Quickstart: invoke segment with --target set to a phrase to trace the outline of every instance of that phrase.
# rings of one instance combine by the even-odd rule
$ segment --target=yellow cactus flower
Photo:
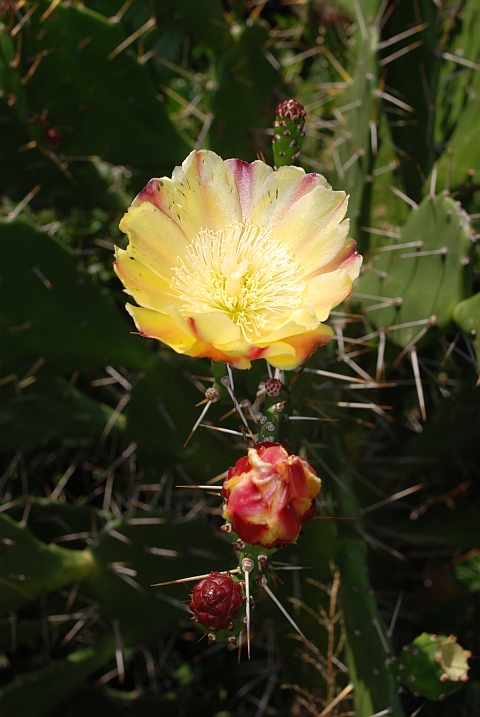
[[[324,177],[293,166],[285,166],[275,171],[261,160],[249,163],[236,159],[223,160],[212,151],[201,150],[192,152],[170,178],[152,179],[136,198],[119,225],[129,238],[127,250],[116,249],[115,271],[138,306],[126,305],[141,335],[159,340],[179,353],[226,362],[238,368],[249,368],[253,359],[264,358],[274,367],[291,370],[304,362],[318,346],[327,343],[334,333],[323,324],[332,308],[348,296],[361,265],[361,258],[355,251],[355,241],[348,239],[349,223],[345,218],[347,198],[344,192],[332,190]]]

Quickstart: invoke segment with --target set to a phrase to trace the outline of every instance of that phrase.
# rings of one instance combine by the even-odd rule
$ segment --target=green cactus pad
[[[0,543],[0,614],[7,610],[15,610],[42,595],[75,581],[85,579],[94,569],[94,560],[88,551],[69,550],[52,544],[47,545],[36,538],[26,526],[13,520],[5,514],[0,514],[0,533],[2,537]]]
[[[143,369],[153,360],[148,348],[129,334],[129,327],[124,316],[114,309],[102,295],[100,287],[93,284],[82,263],[82,259],[69,248],[46,233],[41,233],[25,222],[0,222],[0,253],[2,257],[0,289],[0,360],[8,365],[20,360],[36,361],[40,357],[45,358],[49,369],[67,371],[104,366],[111,362]]]
[[[462,301],[455,307],[453,314],[454,320],[463,331],[472,338],[475,351],[476,351],[477,359],[480,367],[480,293],[478,293]]]
[[[347,636],[346,656],[351,677],[355,684],[354,699],[355,714],[359,717],[369,717],[387,706],[391,708],[391,714],[397,717],[404,716],[393,680],[385,666],[386,649],[390,650],[390,643],[385,634],[386,630],[380,617],[368,576],[366,561],[366,545],[359,538],[347,538],[339,540],[337,559],[342,579],[340,591],[342,608]]]
[[[408,646],[404,647],[402,653],[390,663],[390,668],[396,679],[416,695],[420,695],[431,700],[439,701],[459,690],[468,678],[468,666],[467,659],[471,655],[458,644],[454,636],[439,635],[424,633],[419,636]]]
[[[113,637],[102,637],[93,645],[72,653],[66,659],[54,662],[36,671],[25,674],[8,684],[2,691],[0,695],[0,708],[5,715],[22,715],[22,717],[47,717],[52,709],[78,689],[84,681],[91,673],[100,668],[114,656],[116,646]],[[35,694],[35,699],[32,699],[32,690]]]
[[[18,376],[15,382],[15,375],[11,373],[12,381],[0,386],[0,453],[10,453],[13,445],[18,450],[29,450],[52,441],[63,441],[84,446],[91,444],[103,431],[112,412],[111,408],[94,400],[74,387],[69,387],[68,382],[59,377],[35,376],[37,380],[20,390],[21,400],[18,394]]]
[[[367,237],[361,231],[360,227],[368,223],[370,196],[372,185],[366,179],[371,173],[376,153],[377,135],[381,110],[381,101],[377,94],[380,74],[379,61],[379,54],[376,49],[379,39],[379,28],[373,23],[380,6],[380,0],[366,0],[359,11],[363,20],[358,23],[352,36],[352,46],[348,49],[355,57],[355,69],[349,81],[349,87],[342,95],[342,104],[351,107],[344,115],[345,121],[342,132],[346,139],[338,148],[338,156],[335,162],[336,170],[332,184],[342,189],[350,196],[348,215],[351,219],[352,224],[351,233],[359,243],[360,252],[364,250],[367,244]],[[348,75],[341,76],[343,80],[348,79]]]
[[[367,258],[365,270],[355,286],[354,293],[360,297],[363,310],[371,323],[377,328],[385,328],[391,340],[404,348],[429,323],[441,329],[447,329],[452,322],[454,309],[458,303],[468,296],[471,282],[470,257],[472,247],[468,216],[452,198],[442,194],[432,198],[426,197],[418,208],[412,211],[397,240],[390,240],[388,247],[375,248]],[[398,330],[391,330],[392,325],[415,324]]]

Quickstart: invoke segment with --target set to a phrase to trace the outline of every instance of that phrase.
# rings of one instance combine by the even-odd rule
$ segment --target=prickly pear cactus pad
[[[390,668],[397,680],[415,694],[426,697],[431,700],[444,700],[447,696],[456,693],[468,679],[469,666],[467,660],[472,654],[460,646],[453,635],[448,636],[423,633],[414,640],[409,646],[405,646],[399,656],[390,663]]]
[[[418,208],[413,209],[401,232],[390,243],[385,241],[372,248],[366,262],[365,272],[356,287],[356,294],[369,321],[377,328],[386,328],[390,339],[403,348],[426,326],[437,327],[441,330],[448,328],[452,323],[456,305],[470,295],[472,279],[471,265],[472,249],[472,235],[469,217],[460,204],[448,195],[427,196]],[[396,325],[405,325],[405,328],[395,329]]]
[[[323,176],[288,165],[275,171],[259,160],[250,164],[237,159],[223,160],[212,151],[194,151],[174,171],[172,178],[152,179],[136,198],[119,226],[130,238],[127,250],[117,249],[115,268],[127,291],[141,306],[126,305],[142,335],[160,340],[178,352],[226,362],[238,368],[249,368],[253,359],[265,358],[274,368],[295,369],[310,356],[317,346],[327,343],[333,333],[323,323],[331,310],[349,294],[363,259],[355,252],[355,242],[348,238],[349,222],[344,218],[347,207],[346,194],[332,189]]]

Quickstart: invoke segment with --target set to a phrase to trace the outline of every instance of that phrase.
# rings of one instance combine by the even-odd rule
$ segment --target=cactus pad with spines
[[[471,252],[472,248],[469,217],[458,203],[448,195],[440,194],[432,198],[426,197],[417,209],[413,210],[398,237],[373,248],[367,256],[365,270],[354,290],[360,301],[366,316],[374,327],[387,329],[390,340],[405,348],[428,323],[443,330],[451,326],[455,306],[468,296],[471,290]],[[394,329],[395,325],[412,324],[404,328]],[[367,270],[370,265],[374,271]]]

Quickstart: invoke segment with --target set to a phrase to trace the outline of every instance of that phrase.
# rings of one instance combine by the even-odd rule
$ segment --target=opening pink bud
[[[248,451],[248,456],[242,457],[230,471],[223,485],[223,495],[226,500],[222,516],[230,523],[233,529],[245,543],[271,548],[283,543],[290,543],[297,540],[302,525],[315,515],[315,499],[321,487],[321,481],[307,461],[295,455],[291,455],[281,444],[262,443]]]
[[[194,614],[193,620],[211,629],[228,629],[233,618],[235,618],[238,610],[242,604],[242,588],[240,583],[234,581],[229,574],[225,575],[218,572],[213,572],[208,576],[202,579],[194,587],[189,608]]]

